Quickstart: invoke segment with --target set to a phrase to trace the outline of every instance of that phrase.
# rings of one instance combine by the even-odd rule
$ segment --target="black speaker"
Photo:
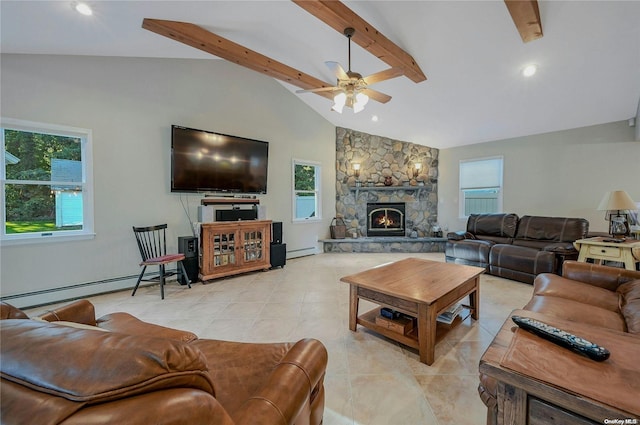
[[[227,221],[250,220],[257,220],[257,209],[232,209],[230,210],[216,210],[216,221]]]
[[[184,236],[182,237],[178,237],[178,252],[185,254],[185,258],[197,257],[198,253],[197,238],[190,236]]]
[[[189,258],[185,258],[182,262],[187,273],[188,280],[192,283],[194,283],[198,281],[199,268],[198,259],[197,257],[193,257]],[[187,285],[187,281],[181,272],[178,275],[178,282],[182,285]]]
[[[271,242],[275,244],[281,244],[283,240],[282,233],[282,222],[272,222],[272,230],[271,234],[272,234]]]
[[[271,268],[280,267],[284,267],[286,263],[286,244],[281,244],[271,243],[270,248],[270,260]]]
[[[187,274],[187,277],[191,283],[197,282],[198,280],[199,269],[198,254],[198,242],[197,238],[190,236],[178,237],[178,249],[179,253],[183,253],[186,258],[182,261]],[[187,285],[187,279],[180,273],[180,269],[178,266],[178,282],[182,285]]]

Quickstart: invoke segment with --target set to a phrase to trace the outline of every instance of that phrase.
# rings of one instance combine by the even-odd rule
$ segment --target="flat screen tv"
[[[269,144],[267,142],[172,125],[171,152],[171,192],[213,192],[255,194],[263,194],[267,192],[268,150]]]

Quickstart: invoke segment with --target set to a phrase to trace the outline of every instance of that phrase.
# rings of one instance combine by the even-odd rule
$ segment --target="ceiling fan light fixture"
[[[341,92],[334,97],[334,104],[332,107],[333,110],[339,113],[342,113],[342,111],[347,101],[347,97],[346,93],[342,92]]]
[[[364,110],[364,106],[368,103],[369,99],[369,98],[366,94],[362,93],[358,93],[355,97],[355,101],[353,104],[354,113],[357,113],[363,110]]]

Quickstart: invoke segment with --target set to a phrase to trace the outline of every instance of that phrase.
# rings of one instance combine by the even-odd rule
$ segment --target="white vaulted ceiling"
[[[356,115],[349,109],[340,114],[331,111],[331,100],[311,93],[295,94],[296,87],[283,83],[292,93],[335,125],[439,148],[444,148],[586,126],[628,119],[635,116],[640,96],[640,1],[540,1],[539,6],[544,37],[528,43],[523,43],[503,1],[344,1],[346,5],[414,58],[428,79],[417,84],[405,77],[382,82],[372,87],[394,97],[388,104],[369,102],[364,111]],[[290,1],[87,1],[94,9],[94,15],[86,18],[73,10],[70,1],[5,1],[0,2],[2,53],[85,55],[137,57],[220,59],[141,28],[143,17],[190,22],[324,81],[335,83],[335,78],[325,65],[324,61],[337,61],[347,68],[347,43],[345,37]],[[389,67],[356,44],[352,48],[352,69],[366,76]],[[524,78],[520,71],[531,62],[539,66],[534,77]],[[371,121],[372,115],[378,115],[378,122]]]

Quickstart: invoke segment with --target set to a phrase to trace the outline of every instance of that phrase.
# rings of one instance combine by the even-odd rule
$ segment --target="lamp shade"
[[[634,210],[637,208],[636,205],[627,192],[622,190],[614,191],[607,192],[604,196],[597,209],[600,210]]]

